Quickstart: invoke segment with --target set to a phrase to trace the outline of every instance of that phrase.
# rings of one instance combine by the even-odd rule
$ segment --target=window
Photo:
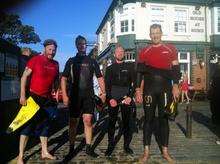
[[[150,8],[150,24],[160,24],[162,27],[164,35],[165,34],[167,34],[167,28],[165,27],[167,27],[166,23],[167,25],[166,17],[167,13],[166,12],[167,10],[165,6],[163,6],[151,5]]]
[[[179,56],[180,56],[180,60],[187,60],[188,59],[187,52],[181,52]]]
[[[174,27],[174,31],[177,33],[186,33],[187,31],[187,10],[185,9],[175,9],[175,14]]]
[[[174,29],[175,27],[175,32],[187,33],[186,32],[186,22],[179,21],[175,21],[174,27],[175,25]]]
[[[181,63],[179,64],[180,66],[180,70],[183,74],[183,72],[187,72],[188,68],[188,64],[186,63]]]
[[[135,30],[135,26],[134,19],[132,19],[132,27],[131,28],[133,32]]]
[[[216,17],[218,17],[218,21],[217,26],[218,32],[220,32],[220,8],[217,9],[218,16]]]
[[[123,33],[124,32],[128,32],[128,20],[123,20],[125,21],[121,21],[121,32]]]
[[[188,79],[190,79],[190,52],[185,51],[181,51],[179,52],[178,53],[178,58],[179,62],[180,70],[181,73],[188,72]]]
[[[114,27],[114,23],[115,23],[113,18],[110,22],[110,35],[111,39],[114,38],[115,35],[114,30],[115,30]]]
[[[135,61],[135,53],[132,51],[126,51],[125,54],[125,61]]]

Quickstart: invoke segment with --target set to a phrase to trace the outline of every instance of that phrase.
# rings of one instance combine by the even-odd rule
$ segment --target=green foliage
[[[0,38],[4,39],[14,44],[24,43],[26,44],[37,43],[41,41],[38,35],[35,33],[34,28],[34,27],[27,25],[23,25],[21,21],[19,16],[14,14],[8,14],[0,12]]]

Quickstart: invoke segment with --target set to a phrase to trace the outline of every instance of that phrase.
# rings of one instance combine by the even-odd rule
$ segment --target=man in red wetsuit
[[[179,94],[178,84],[180,76],[179,63],[178,64],[177,53],[176,48],[170,44],[166,44],[162,43],[161,39],[162,35],[162,31],[161,26],[157,24],[153,24],[150,28],[150,36],[152,44],[146,47],[140,52],[137,67],[137,77],[136,100],[138,102],[143,102],[143,105],[145,114],[143,134],[144,150],[144,155],[140,158],[140,162],[146,162],[149,157],[149,148],[150,146],[152,133],[154,133],[157,141],[159,145],[162,152],[162,156],[170,163],[174,162],[168,152],[169,126],[168,122],[168,118],[164,110],[165,106],[173,99],[177,101]]]
[[[56,41],[52,40],[53,39],[49,39],[44,41],[44,50],[43,54],[35,56],[29,60],[27,64],[21,79],[20,105],[26,105],[26,94],[25,89],[27,82],[28,77],[30,77],[30,84],[29,93],[35,101],[41,108],[29,123],[22,129],[20,138],[19,149],[19,154],[18,158],[17,163],[24,164],[23,159],[25,147],[28,140],[28,136],[32,135],[32,134],[36,135],[40,137],[41,145],[42,149],[41,156],[42,159],[51,159],[53,160],[57,158],[48,152],[47,145],[49,126],[48,117],[49,117],[45,110],[48,107],[55,106],[55,104],[52,100],[51,93],[54,82],[58,79],[59,73],[59,67],[58,62],[53,59],[56,53],[57,45]]]

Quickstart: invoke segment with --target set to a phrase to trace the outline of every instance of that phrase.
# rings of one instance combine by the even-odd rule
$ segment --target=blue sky
[[[40,37],[42,42],[48,38],[52,38],[56,40],[58,44],[58,48],[57,53],[55,58],[60,64],[60,71],[64,71],[63,70],[64,65],[68,58],[76,53],[74,42],[75,37],[80,34],[86,37],[88,41],[96,41],[97,37],[95,33],[110,4],[113,0],[35,0],[35,1],[26,5],[15,6],[17,7],[12,9],[11,8],[11,12],[18,14],[23,24],[30,25],[34,27],[36,32]],[[39,43],[35,45],[32,44],[28,45],[21,45],[30,47],[35,50],[41,52],[43,48],[42,44]]]

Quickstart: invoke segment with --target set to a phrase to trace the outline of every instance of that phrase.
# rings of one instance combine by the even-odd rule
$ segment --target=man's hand
[[[69,97],[65,95],[63,95],[62,99],[63,97],[63,104],[66,106],[70,105],[69,104]]]
[[[118,105],[116,100],[115,99],[111,99],[109,102],[111,107],[116,107]]]
[[[173,84],[172,92],[173,96],[175,102],[177,102],[179,98],[180,92],[177,84]]]
[[[106,94],[100,93],[99,96],[101,99],[104,104],[106,100]]]
[[[127,105],[130,105],[132,99],[129,97],[127,97],[121,102]]]
[[[138,103],[142,103],[143,102],[143,98],[142,93],[139,89],[136,89],[135,97],[135,101]]]
[[[24,106],[27,105],[27,101],[25,96],[21,96],[20,99],[20,104]]]

